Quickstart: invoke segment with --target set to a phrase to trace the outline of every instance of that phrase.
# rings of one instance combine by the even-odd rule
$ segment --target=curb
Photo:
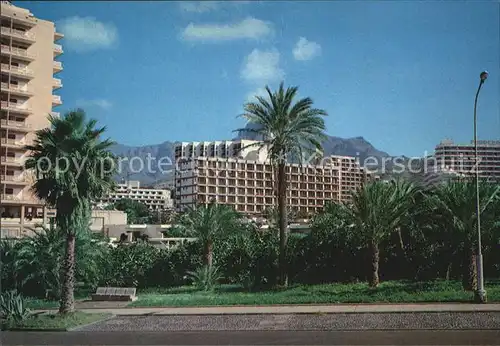
[[[116,317],[116,315],[112,314],[109,317],[99,320],[89,323],[81,325],[76,326],[74,327],[68,328],[64,331],[78,331],[79,329],[87,327],[98,323],[105,322]]]

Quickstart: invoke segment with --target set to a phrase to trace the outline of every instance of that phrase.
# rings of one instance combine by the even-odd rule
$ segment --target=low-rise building
[[[112,204],[122,199],[130,199],[144,204],[151,210],[165,210],[173,208],[173,202],[171,198],[171,191],[167,189],[145,188],[140,188],[140,181],[127,181],[129,182],[117,184],[116,190],[108,194],[99,200],[97,203],[101,205],[105,205]]]

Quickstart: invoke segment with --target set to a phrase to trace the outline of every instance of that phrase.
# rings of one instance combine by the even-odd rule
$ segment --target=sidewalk
[[[171,308],[165,307],[161,308],[104,308],[80,309],[80,311],[91,313],[110,313],[114,315],[144,316],[181,315],[232,315],[255,314],[324,314],[347,313],[385,313],[418,312],[500,312],[500,303],[484,304],[456,304],[444,303],[442,304],[357,304],[333,305],[293,305],[271,306],[225,306],[203,307],[185,307]],[[54,311],[52,310],[38,310],[36,312]]]

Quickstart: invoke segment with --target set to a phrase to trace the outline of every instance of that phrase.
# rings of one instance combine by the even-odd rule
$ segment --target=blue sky
[[[472,109],[479,74],[484,68],[491,73],[481,93],[479,105],[479,136],[484,139],[500,139],[500,5],[494,1],[445,1],[405,2],[401,1],[275,2],[244,1],[240,2],[69,2],[21,2],[20,6],[28,8],[38,17],[54,21],[66,36],[62,41],[65,53],[60,57],[65,69],[60,73],[64,86],[59,92],[64,102],[60,112],[80,106],[91,116],[108,126],[109,135],[118,142],[131,145],[156,144],[167,140],[176,141],[230,139],[233,130],[244,125],[243,120],[236,118],[247,98],[268,84],[274,88],[282,79],[287,84],[298,85],[302,96],[312,96],[316,106],[328,111],[327,134],[343,137],[363,136],[377,148],[396,155],[422,156],[444,138],[466,143],[472,139]]]

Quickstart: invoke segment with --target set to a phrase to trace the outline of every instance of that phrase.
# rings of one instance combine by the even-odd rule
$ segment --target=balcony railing
[[[31,128],[31,124],[28,124],[24,121],[20,121],[6,120],[2,119],[0,123],[1,123],[2,126],[9,126],[21,128]]]
[[[33,59],[35,58],[35,55],[28,53],[29,52],[25,49],[23,49],[7,46],[9,45],[1,45],[1,52],[14,55],[28,58]]]
[[[62,46],[58,44],[54,44],[54,51],[57,53],[62,54],[63,52]]]
[[[53,65],[54,69],[61,70],[62,68],[62,62],[58,61],[53,61]]]
[[[58,95],[52,95],[52,103],[55,104],[61,104],[62,102],[61,97]]]
[[[11,84],[4,82],[2,82],[1,85],[1,89],[6,89],[12,92],[16,92],[20,93],[29,94],[33,92],[27,87],[29,86],[26,85]]]
[[[31,111],[31,108],[26,105],[24,105],[12,102],[2,101],[1,104],[1,108],[5,110],[25,111],[27,112]]]
[[[60,113],[58,112],[50,112],[50,115],[53,117],[59,118],[60,117]]]
[[[10,72],[19,74],[27,76],[31,76],[33,75],[33,71],[25,67],[20,67],[12,65],[5,64],[1,64],[1,69],[4,71],[10,71]]]
[[[18,182],[22,183],[27,182],[26,177],[23,175],[16,175],[18,176],[10,175],[1,175],[0,178],[1,181]]]
[[[1,27],[1,33],[7,35],[9,35],[26,39],[33,41],[35,40],[35,35],[34,33],[20,30],[8,28],[6,27]]]
[[[55,88],[59,88],[62,87],[62,83],[61,79],[55,78],[53,78],[53,85]]]
[[[1,158],[0,156],[0,162],[13,163],[17,164],[21,164],[21,160],[15,157],[2,156]]]
[[[25,144],[25,142],[21,140],[18,140],[6,138],[1,138],[1,144],[5,144],[19,146],[24,146]]]

